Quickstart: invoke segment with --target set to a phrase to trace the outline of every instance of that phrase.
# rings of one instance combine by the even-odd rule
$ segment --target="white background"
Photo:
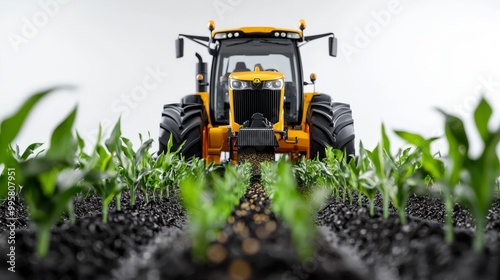
[[[439,107],[451,113],[468,118],[469,131],[473,133],[471,120],[472,110],[482,93],[496,109],[493,127],[500,125],[500,0],[371,0],[299,1],[227,0],[189,1],[59,0],[22,1],[0,0],[0,120],[12,114],[28,96],[38,90],[60,85],[75,85],[77,89],[59,91],[48,98],[36,108],[16,141],[22,148],[33,142],[48,142],[52,130],[74,106],[78,106],[77,130],[90,142],[94,141],[99,122],[109,131],[121,114],[123,134],[138,144],[138,133],[146,134],[150,132],[153,139],[157,140],[162,104],[179,102],[181,97],[194,92],[195,51],[201,53],[206,61],[211,58],[201,46],[186,41],[185,58],[175,59],[174,41],[179,33],[208,36],[207,23],[209,19],[215,20],[216,29],[255,25],[267,25],[296,29],[300,18],[307,20],[306,36],[333,31],[339,39],[339,54],[337,58],[328,57],[326,39],[313,42],[301,48],[305,76],[312,72],[318,74],[317,91],[331,94],[334,100],[351,104],[355,121],[356,138],[369,148],[374,147],[380,137],[380,125],[383,121],[388,129],[404,129],[421,133],[429,137],[443,134],[443,118],[434,108]],[[144,81],[150,77],[149,68],[163,73],[155,80],[148,80],[149,89],[139,93]],[[481,147],[479,139],[474,133],[473,143],[475,152]],[[441,141],[435,148],[447,152]],[[396,146],[403,144],[392,134]]]

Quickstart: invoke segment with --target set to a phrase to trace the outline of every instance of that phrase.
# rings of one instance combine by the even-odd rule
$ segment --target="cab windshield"
[[[255,67],[259,67],[260,71],[270,71],[281,72],[285,78],[285,120],[288,122],[296,122],[298,118],[299,100],[300,96],[299,67],[294,43],[289,39],[259,38],[243,38],[239,39],[222,40],[219,53],[215,63],[215,68],[212,86],[212,101],[214,105],[214,116],[217,122],[228,122],[229,97],[228,78],[231,73],[236,72],[254,71]]]

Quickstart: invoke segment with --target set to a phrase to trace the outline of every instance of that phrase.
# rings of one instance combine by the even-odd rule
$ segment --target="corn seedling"
[[[420,153],[420,158],[419,169],[414,171],[417,176],[413,177],[419,180],[418,176],[424,178],[424,185],[429,185],[430,181],[435,186],[441,186],[444,184],[445,168],[444,162],[431,151],[431,143],[439,138],[429,138],[427,139],[417,133],[413,133],[406,131],[394,131],[397,135],[408,143],[416,147],[418,153]],[[451,192],[450,193],[446,187],[444,191],[444,196],[446,215],[446,239],[449,244],[454,240],[453,226],[452,213],[455,202]]]
[[[390,160],[388,158],[387,153],[384,149],[383,143],[379,143],[372,151],[366,151],[371,161],[374,175],[373,177],[376,187],[382,195],[383,199],[383,215],[386,220],[389,215],[389,206],[390,198],[393,194],[393,189],[391,185],[390,178],[392,172],[392,168]]]
[[[52,88],[35,94],[28,98],[16,112],[1,122],[0,127],[0,169],[4,163],[4,169],[0,175],[0,182],[1,186],[7,186],[9,183],[7,173],[8,168],[19,169],[18,162],[14,156],[11,148],[11,144],[18,134],[22,127],[27,117],[36,104],[47,95],[56,90],[56,88]],[[0,200],[4,200],[7,196],[8,187],[0,187]],[[20,180],[19,174],[16,174],[16,189]]]
[[[151,190],[155,199],[155,194],[157,190],[159,191],[160,201],[163,197],[165,191],[168,197],[170,186],[174,186],[179,185],[180,179],[190,173],[191,170],[196,170],[201,167],[193,167],[193,165],[204,164],[194,160],[189,162],[185,161],[179,154],[182,144],[177,151],[171,151],[173,144],[171,134],[168,142],[166,151],[160,154],[155,160],[151,154],[148,154],[146,158],[146,164],[151,171],[143,179],[143,184],[146,188]]]
[[[373,178],[374,174],[373,170],[371,168],[371,163],[366,151],[363,146],[362,142],[360,142],[359,151],[359,155],[357,161],[352,160],[347,167],[351,175],[352,180],[353,184],[357,184],[358,191],[368,198],[369,202],[369,212],[372,217],[374,214],[374,201],[376,193],[377,193],[376,182]]]
[[[71,206],[73,196],[82,190],[77,185],[86,175],[82,171],[74,169],[74,162],[70,155],[75,155],[77,148],[77,144],[72,132],[72,128],[76,113],[76,108],[70,114],[54,131],[51,138],[51,144],[46,155],[25,161],[20,163],[20,169],[24,185],[23,192],[24,199],[28,205],[30,218],[37,231],[37,253],[39,257],[45,256],[47,252],[49,244],[51,227],[59,221],[63,212],[70,210],[70,215],[72,215]]]
[[[120,195],[122,191],[126,186],[122,179],[118,176],[117,167],[113,159],[113,154],[101,144],[102,130],[100,126],[95,147],[91,155],[83,158],[80,161],[80,169],[85,171],[88,178],[92,178],[92,180],[88,180],[82,183],[82,185],[87,185],[92,188],[101,195],[102,203],[102,222],[107,224],[109,203],[116,197],[116,207],[119,212],[120,208]],[[81,142],[79,145],[80,153],[82,153],[84,146]],[[112,135],[112,141],[118,141],[119,139]],[[111,146],[118,144],[114,143]]]
[[[263,185],[271,200],[271,207],[274,212],[284,220],[291,228],[292,241],[300,258],[304,259],[312,256],[314,247],[314,240],[317,233],[312,219],[323,201],[319,198],[325,198],[325,194],[313,194],[308,197],[313,198],[309,202],[315,201],[316,207],[311,207],[303,197],[297,192],[297,184],[293,176],[291,164],[283,160],[276,163],[269,163],[262,165],[263,171]],[[317,188],[316,191],[321,191],[321,188]]]
[[[250,167],[248,164],[236,166],[226,166],[223,178],[216,172],[206,173],[205,165],[194,164],[200,168],[193,170],[194,174],[185,175],[180,184],[180,190],[183,204],[188,214],[189,220],[189,229],[193,243],[193,256],[200,261],[205,261],[205,253],[209,243],[215,240],[217,232],[226,222],[232,210],[239,202],[239,200],[248,186],[250,178]],[[201,160],[194,160],[203,164],[205,163]]]
[[[332,149],[331,147],[327,147],[325,153],[326,157],[322,160],[326,163],[326,168],[333,176],[326,178],[330,178],[331,186],[333,191],[337,193],[337,200],[339,197],[341,187],[343,189],[342,194],[342,200],[346,201],[348,195],[350,204],[352,201],[352,191],[358,191],[357,185],[350,185],[355,179],[351,177],[351,174],[348,167],[347,159],[342,151],[337,149]]]
[[[309,194],[318,186],[328,186],[332,188],[337,188],[337,185],[332,182],[334,176],[330,169],[326,166],[324,162],[316,160],[311,160],[307,159],[302,161],[297,162],[297,164],[293,166],[293,170],[294,176],[297,180],[298,186],[301,193]],[[272,178],[271,174],[267,173],[265,178]],[[267,165],[264,168],[269,171],[270,170]],[[335,193],[335,190],[332,192]]]
[[[419,167],[419,161],[420,153],[417,151],[411,151],[411,148],[407,148],[403,150],[400,149],[398,153],[395,158],[391,158],[394,163],[393,183],[396,187],[396,191],[393,197],[391,198],[394,206],[396,207],[399,213],[401,223],[404,224],[406,223],[405,207],[410,193],[413,191],[411,190],[419,184],[412,178],[415,172]]]
[[[120,177],[127,186],[129,186],[130,194],[130,205],[135,206],[136,193],[137,189],[140,185],[142,176],[144,176],[144,172],[143,168],[144,164],[143,160],[147,151],[151,146],[152,140],[150,139],[143,143],[137,151],[134,151],[132,143],[129,139],[121,136],[120,121],[118,121],[115,126],[109,138],[105,142],[105,144],[110,153],[114,154],[117,167]],[[121,193],[118,193],[117,202],[120,198]]]
[[[475,126],[483,142],[483,149],[478,158],[471,158],[468,153],[469,149],[469,141],[462,120],[457,117],[442,112],[445,116],[445,131],[449,146],[449,154],[451,167],[447,173],[447,179],[449,192],[454,190],[461,202],[467,206],[471,211],[476,223],[474,246],[475,250],[480,251],[484,246],[484,229],[486,221],[486,217],[493,200],[495,183],[500,173],[500,165],[498,156],[495,152],[500,141],[500,127],[490,132],[488,125],[492,112],[491,107],[485,99],[481,99],[474,113]]]
[[[381,185],[386,188],[391,188],[391,190],[386,192],[390,194],[390,198],[393,204],[399,212],[400,220],[402,224],[406,224],[405,207],[411,189],[417,185],[415,181],[411,179],[415,172],[419,166],[420,158],[420,152],[417,150],[411,152],[411,148],[400,149],[394,158],[391,153],[391,144],[386,132],[383,123],[381,128],[382,138],[384,164],[389,170],[386,174],[388,175],[386,183]],[[386,208],[384,207],[384,213],[386,216]],[[384,206],[387,204],[384,201]]]

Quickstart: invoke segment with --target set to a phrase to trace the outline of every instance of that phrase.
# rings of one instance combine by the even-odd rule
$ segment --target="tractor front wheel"
[[[354,124],[352,116],[352,112],[349,105],[344,103],[332,103],[329,98],[320,98],[318,99],[313,99],[310,105],[308,112],[307,121],[309,126],[310,144],[310,157],[322,159],[325,157],[325,151],[326,147],[331,146],[332,148],[342,150],[347,157],[355,157],[355,145]]]
[[[196,157],[201,158],[203,150],[203,129],[205,121],[204,114],[203,105],[192,103],[186,103],[182,104],[171,104],[165,105],[162,114],[162,118],[160,123],[159,144],[159,149],[158,154],[167,152],[168,142],[172,135],[172,145],[171,152],[177,151],[181,145],[180,154],[187,158]]]

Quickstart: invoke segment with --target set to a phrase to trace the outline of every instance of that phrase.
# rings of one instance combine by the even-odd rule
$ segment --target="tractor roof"
[[[255,38],[264,37],[281,38],[298,39],[302,39],[302,31],[298,30],[282,28],[268,27],[263,26],[259,27],[246,27],[236,28],[230,29],[218,30],[212,32],[212,38],[217,40],[222,39],[240,38],[251,37]]]

